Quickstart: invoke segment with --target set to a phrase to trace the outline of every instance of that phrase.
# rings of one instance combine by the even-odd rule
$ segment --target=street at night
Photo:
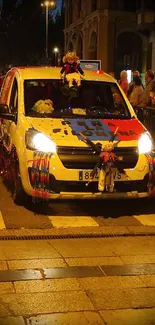
[[[0,0],[0,325],[155,325],[155,0],[138,0],[132,1],[120,0]]]
[[[57,200],[46,202],[41,202],[40,204],[33,202],[31,198],[25,206],[18,206],[14,204],[10,193],[3,183],[1,178],[0,182],[1,202],[1,218],[0,229],[39,229],[64,228],[80,227],[81,231],[85,229],[81,227],[118,226],[137,226],[144,225],[155,226],[154,213],[155,215],[155,207],[154,200],[144,199],[110,200],[82,200],[84,201],[76,200]]]
[[[14,204],[11,196],[1,180],[0,187],[1,195],[0,241],[1,245],[0,256],[0,285],[1,291],[0,324],[16,325],[35,324],[50,324],[54,322],[61,324],[106,324],[110,325],[117,324],[137,324],[137,319],[144,325],[153,324],[155,314],[154,303],[155,290],[154,286],[155,272],[154,236],[155,232],[155,209],[154,200],[144,199],[113,200],[59,201],[52,201],[47,207],[47,203],[41,204],[34,203],[30,200],[26,207],[21,207]]]

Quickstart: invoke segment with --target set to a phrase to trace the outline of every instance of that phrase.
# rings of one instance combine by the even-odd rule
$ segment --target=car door
[[[2,131],[3,135],[3,144],[7,150],[7,151],[11,151],[12,146],[15,142],[16,135],[16,131],[18,118],[18,85],[16,77],[15,77],[13,81],[10,97],[8,104],[9,109],[9,113],[13,114],[15,117],[15,121],[10,120],[6,119],[3,119]]]

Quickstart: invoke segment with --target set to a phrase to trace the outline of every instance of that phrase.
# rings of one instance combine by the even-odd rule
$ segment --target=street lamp
[[[55,67],[57,64],[56,65],[57,62],[56,57],[57,59],[57,55],[59,52],[59,50],[56,46],[53,50],[55,59]]]
[[[56,5],[55,1],[43,1],[45,2],[41,3],[41,6],[46,8],[46,57],[48,60],[48,15],[49,7],[51,8],[55,8],[56,6]]]

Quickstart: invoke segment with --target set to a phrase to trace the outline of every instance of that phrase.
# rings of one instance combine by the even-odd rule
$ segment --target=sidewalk
[[[155,324],[155,227],[143,226],[100,227],[69,229],[27,230],[0,230],[0,325],[45,325],[54,324],[67,325],[79,324],[85,325],[89,324],[96,325],[146,325]],[[39,239],[43,234],[46,239]],[[29,240],[27,236],[31,236]]]

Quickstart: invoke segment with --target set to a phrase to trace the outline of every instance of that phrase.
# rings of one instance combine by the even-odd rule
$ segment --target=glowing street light
[[[57,59],[57,55],[59,52],[59,48],[55,47],[53,50],[55,57],[55,65],[58,65],[56,64],[57,62],[56,57]]]
[[[49,8],[51,8],[55,9],[56,5],[55,1],[43,1],[45,2],[41,3],[41,6],[46,8],[46,57],[48,60],[48,16]]]

